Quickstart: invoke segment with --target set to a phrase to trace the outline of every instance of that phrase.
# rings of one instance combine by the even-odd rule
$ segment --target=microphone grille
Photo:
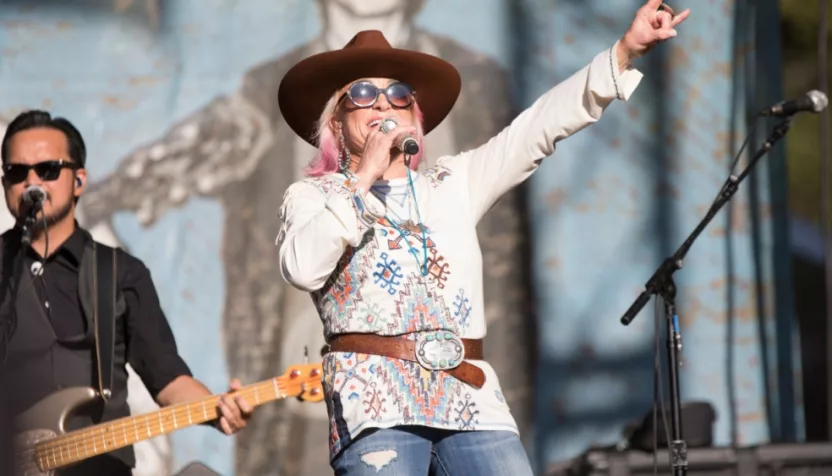
[[[808,98],[809,97],[812,104],[813,110],[816,114],[822,111],[828,106],[828,100],[827,96],[823,92],[816,90],[812,90],[807,93]]]
[[[45,200],[46,194],[42,187],[35,185],[31,185],[26,188],[23,195],[24,201],[30,204],[41,201]]]

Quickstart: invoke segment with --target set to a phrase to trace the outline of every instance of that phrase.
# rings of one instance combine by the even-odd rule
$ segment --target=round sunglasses
[[[22,182],[28,177],[30,170],[34,170],[40,179],[46,181],[55,181],[60,175],[62,169],[67,168],[73,170],[80,168],[78,164],[61,159],[62,160],[50,160],[32,164],[12,163],[2,164],[3,177],[11,184],[16,184]]]
[[[395,82],[383,89],[378,88],[377,86],[368,81],[360,81],[351,85],[345,94],[338,100],[339,104],[345,97],[349,99],[352,104],[359,108],[367,108],[373,106],[376,102],[380,94],[384,94],[389,104],[396,108],[408,108],[413,102],[415,97],[415,93],[412,87],[405,83],[399,82]]]

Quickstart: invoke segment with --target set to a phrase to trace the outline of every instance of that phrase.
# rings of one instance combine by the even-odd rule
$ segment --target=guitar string
[[[201,400],[183,403],[167,407],[155,412],[143,415],[138,415],[126,417],[100,424],[102,431],[105,426],[117,426],[120,421],[125,420],[138,420],[149,417],[152,414],[162,414],[177,415],[182,410],[187,410],[191,414],[191,407],[205,403],[212,403],[219,400],[220,396],[211,396]],[[73,438],[85,433],[90,433],[93,429],[87,428],[60,436],[61,441],[67,438]],[[40,449],[56,448],[64,443],[58,444],[58,441],[50,441],[48,440],[35,446]],[[251,395],[260,394],[256,392],[254,386],[251,387],[242,389],[236,393],[246,398]],[[285,393],[289,388],[284,389],[284,385],[277,381],[278,393],[278,398],[289,396]],[[275,385],[270,381],[265,381],[254,385],[260,387],[268,387],[271,392]],[[214,417],[204,421],[210,421],[217,418]],[[148,426],[152,426],[146,423],[139,425]],[[216,407],[212,407],[212,411],[216,411]],[[165,425],[161,424],[158,426],[161,428]]]
[[[119,419],[106,423],[97,431],[89,429],[78,430],[78,435],[67,434],[59,436],[55,441],[48,441],[38,444],[21,452],[20,456],[26,456],[38,453],[44,453],[43,457],[48,466],[50,461],[64,460],[64,453],[69,454],[69,459],[73,459],[73,449],[76,454],[75,459],[79,456],[78,446],[83,445],[84,453],[90,453],[86,448],[92,443],[94,447],[100,441],[105,449],[103,453],[93,450],[93,456],[106,453],[122,447],[131,445],[146,438],[134,441],[130,443],[117,443],[115,436],[110,439],[106,436],[116,435],[117,430],[104,434],[103,429],[108,426],[117,426]],[[210,402],[206,401],[197,401],[177,405],[160,410],[157,414],[164,413],[167,420],[178,420],[178,416],[186,416],[191,414],[193,406]],[[285,398],[289,396],[300,395],[305,390],[304,385],[310,382],[291,382],[285,386],[277,381],[278,391],[275,399]],[[132,426],[134,430],[136,425],[147,427],[151,433],[160,432],[148,438],[158,436],[177,429],[175,424],[166,433],[164,423],[157,420],[147,420],[142,424],[134,422]],[[247,399],[256,395],[254,386],[273,387],[271,381],[256,384],[250,388],[239,390],[237,394]],[[148,418],[149,414],[133,416],[125,418],[136,420]],[[212,413],[212,417],[202,422],[217,420],[221,415]],[[115,443],[112,449],[106,450],[108,440]],[[124,429],[122,433],[126,442],[128,430]],[[216,411],[216,407],[212,407],[212,412]],[[217,403],[220,397],[216,397]]]
[[[125,417],[103,423],[99,425],[100,429],[110,426],[116,426],[123,420],[132,420],[137,421],[143,418],[147,418],[151,415],[155,414],[161,416],[161,414],[168,414],[172,415],[177,413],[183,409],[187,409],[189,414],[193,405],[198,405],[201,407],[203,403],[212,403],[219,400],[220,396],[216,395],[212,395],[203,399],[179,404],[163,408],[158,411],[142,415],[137,415]],[[60,436],[60,440],[71,438],[90,433],[93,427],[82,429]],[[55,441],[48,440],[38,445],[38,448],[43,449],[60,446],[56,437]],[[254,389],[248,389],[238,391],[238,394],[247,394]],[[273,386],[270,382],[256,384],[271,387]],[[146,423],[140,425],[145,426],[151,426]],[[282,387],[278,383],[278,390]],[[212,411],[217,409],[212,407]]]

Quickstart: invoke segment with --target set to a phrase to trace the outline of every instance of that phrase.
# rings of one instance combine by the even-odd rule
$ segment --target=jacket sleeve
[[[537,168],[542,160],[553,153],[557,142],[598,121],[606,108],[616,99],[627,100],[640,82],[643,74],[631,68],[620,73],[615,55],[617,43],[608,50],[601,52],[586,66],[549,90],[516,118],[503,130],[484,145],[461,154],[442,158],[437,163],[457,172],[461,171],[467,179],[470,205],[475,221],[479,221],[502,195],[528,178]]]
[[[368,230],[384,214],[377,211],[384,206],[372,194],[359,191],[351,191],[346,187],[340,187],[329,193],[325,193],[317,186],[307,181],[292,184],[287,190],[279,213],[281,225],[276,241],[280,271],[283,278],[299,289],[310,292],[320,289],[331,275],[347,246],[359,246]],[[375,208],[375,213],[369,212]]]

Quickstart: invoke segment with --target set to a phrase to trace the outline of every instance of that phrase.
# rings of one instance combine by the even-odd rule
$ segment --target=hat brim
[[[278,92],[279,107],[286,122],[297,134],[309,143],[317,147],[316,133],[320,116],[327,102],[337,90],[360,78],[388,78],[410,84],[416,93],[416,98],[423,115],[423,128],[425,135],[439,125],[451,111],[460,93],[461,87],[461,78],[457,70],[449,63],[437,57],[414,51],[390,48],[363,48],[348,50],[336,50],[318,54],[302,60],[289,70],[282,80]]]

